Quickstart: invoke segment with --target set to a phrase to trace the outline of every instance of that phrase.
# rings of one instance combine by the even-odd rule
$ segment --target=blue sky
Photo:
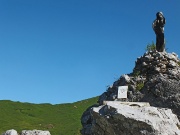
[[[145,50],[147,44],[155,40],[155,35],[152,29],[152,23],[155,18],[156,12],[161,11],[163,12],[167,22],[165,28],[166,47],[168,52],[175,52],[180,55],[180,1],[178,0],[98,0],[0,0],[0,93],[0,100],[9,100],[36,103],[49,103],[56,104],[73,102],[100,95],[105,91],[107,86],[110,85],[123,74],[132,73],[136,58],[144,54]]]

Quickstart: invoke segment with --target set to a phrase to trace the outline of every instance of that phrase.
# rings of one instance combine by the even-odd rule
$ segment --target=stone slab
[[[104,101],[103,104],[106,105],[113,104],[111,103],[118,105],[118,104],[122,104],[132,106],[145,107],[145,106],[148,107],[151,105],[147,102],[128,102],[114,101]]]

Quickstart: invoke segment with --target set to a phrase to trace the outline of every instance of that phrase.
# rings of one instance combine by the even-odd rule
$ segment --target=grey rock
[[[170,60],[168,66],[172,68],[177,66],[176,62],[175,62],[172,60]]]
[[[165,56],[170,60],[172,60],[176,62],[178,61],[177,54],[176,56],[173,52],[173,54],[169,53]]]
[[[152,59],[151,55],[145,55],[144,57],[145,61],[151,61]]]
[[[174,53],[151,51],[152,52],[147,52],[142,56],[138,58],[135,63],[135,66],[132,73],[122,75],[118,80],[113,83],[112,87],[109,87],[106,92],[99,96],[97,107],[103,105],[104,101],[112,101],[135,102],[149,102],[151,106],[158,107],[168,108],[172,110],[174,114],[176,114],[180,121],[180,68],[178,55]],[[109,126],[107,119],[101,118],[96,121],[94,121],[96,115],[94,115],[92,109],[88,108],[84,113],[81,119],[83,124],[83,133],[87,132],[87,134],[91,132],[93,128],[98,128],[94,124],[92,129],[92,122],[100,121],[102,125],[107,124],[109,129],[108,129],[107,133],[103,133],[108,135],[111,130],[114,134],[114,129],[110,124]],[[117,99],[118,87],[121,86],[128,86],[127,99],[125,100],[121,100]],[[142,130],[141,131],[137,131],[139,135],[140,133],[150,135],[150,131]],[[98,132],[97,130],[97,135],[102,133],[104,130],[100,128]],[[106,117],[110,117],[108,112]],[[118,121],[113,121],[111,118],[112,123]],[[167,135],[162,132],[162,135]],[[89,134],[92,135],[94,134]]]
[[[35,130],[23,130],[21,133],[21,135],[51,135],[49,131]]]
[[[120,79],[120,84],[118,85],[124,85],[131,82],[129,81],[131,80],[129,76],[126,74],[125,74],[121,76]]]
[[[146,62],[143,62],[142,64],[143,68],[145,66],[147,66]]]
[[[17,131],[13,129],[9,130],[8,130],[4,133],[1,135],[18,135]]]
[[[164,58],[163,53],[164,52],[158,52],[154,55],[159,59],[163,59]]]
[[[155,67],[154,70],[154,71],[159,72],[160,72],[160,68],[159,67]]]
[[[180,128],[179,130],[180,123],[178,120],[176,115],[172,113],[171,109],[166,109],[147,106],[141,106],[134,104],[129,105],[127,104],[123,104],[116,102],[110,101],[105,105],[91,108],[91,112],[90,114],[92,119],[91,120],[91,124],[90,124],[81,130],[82,135],[180,135]]]
[[[172,52],[172,56],[173,54],[177,59],[178,57],[178,55],[174,52]]]

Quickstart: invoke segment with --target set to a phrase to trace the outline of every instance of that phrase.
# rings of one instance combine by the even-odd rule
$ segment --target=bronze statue
[[[156,17],[156,19],[154,21],[152,26],[154,31],[156,35],[156,50],[159,52],[163,52],[165,50],[165,46],[164,31],[164,26],[166,22],[165,17],[164,17],[162,12],[157,12]]]

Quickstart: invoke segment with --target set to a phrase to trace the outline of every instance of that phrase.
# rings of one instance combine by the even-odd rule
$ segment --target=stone
[[[17,131],[13,129],[9,130],[8,130],[4,133],[1,135],[18,135]]]
[[[150,55],[147,55],[143,58],[145,58],[145,62],[146,60],[147,62],[153,59],[152,58]]]
[[[147,66],[146,62],[143,62],[142,65],[143,67]]]
[[[163,59],[164,57],[162,52],[158,52],[158,54],[157,52],[155,56],[158,58],[156,59]]]
[[[118,84],[122,86],[130,82],[131,79],[130,78],[127,74],[122,75],[120,78],[120,82],[119,80],[120,84]]]
[[[128,103],[132,102],[132,105],[136,107],[142,107],[136,102],[147,102],[153,107],[167,108],[172,110],[172,111],[177,117],[180,121],[180,66],[180,62],[177,54],[164,52],[150,51],[152,52],[147,52],[136,60],[135,66],[132,73],[123,75],[117,80],[113,83],[112,87],[110,87],[101,95],[99,97],[98,103],[100,103],[95,106],[98,107],[104,106],[103,108],[106,109],[106,114],[108,115],[102,114],[106,117],[110,119],[112,114],[117,111],[111,106],[107,105],[106,101],[109,102],[123,102],[127,105],[132,106]],[[82,118],[81,118],[84,132],[90,133],[92,129],[92,122],[96,118],[93,118],[99,115],[94,115],[92,107],[86,110],[83,114]],[[118,99],[118,86],[128,86],[127,96],[126,100]],[[108,126],[108,132],[103,134],[109,134],[114,131],[114,128],[108,123],[107,119],[101,118],[96,121],[101,123],[104,127],[105,122]],[[127,123],[117,123],[120,125],[124,125],[130,128],[131,126]],[[145,130],[141,130],[142,134],[151,135]],[[102,133],[104,129],[100,129],[97,131],[97,135]],[[116,119],[112,120],[111,118],[111,122],[117,122]],[[163,131],[161,135],[166,135]],[[95,127],[100,125],[93,125]],[[135,133],[138,132],[140,134],[138,131],[134,131]],[[147,63],[146,67],[144,63]]]
[[[132,106],[133,106],[146,107],[144,106],[148,107],[151,105],[147,102],[127,102],[113,101],[105,101],[104,100],[103,105],[114,104],[118,105],[121,104]]]
[[[144,89],[140,92],[144,95],[142,99],[139,100],[142,102],[149,102],[151,106],[159,107],[168,108],[172,109],[173,111],[178,117],[180,120],[180,83],[179,79],[169,79],[165,76],[162,74],[160,75],[152,76],[152,79],[146,82],[146,87],[145,85]]]
[[[21,133],[21,135],[51,135],[49,131],[35,130],[23,130]]]
[[[169,60],[172,60],[176,62],[178,61],[178,57],[177,59],[176,55],[169,53],[167,54],[169,55],[166,55]]]
[[[98,104],[99,102],[99,104],[103,104],[103,101],[106,100],[107,100],[107,94],[106,93],[108,92],[104,92],[103,94],[99,96]]]
[[[175,62],[172,60],[170,60],[168,66],[172,68],[177,66],[176,62]]]
[[[154,70],[154,71],[159,72],[160,70],[160,68],[159,67],[155,67]]]
[[[174,52],[172,52],[172,56],[173,54],[177,59],[178,57],[178,55]]]
[[[112,101],[108,102],[107,100],[106,105],[102,105],[98,107],[95,107],[91,108],[90,114],[91,120],[88,120],[88,126],[84,127],[81,131],[82,135],[134,135],[180,135],[180,123],[176,115],[172,113],[173,112],[169,109],[152,107],[150,106],[141,106],[130,104],[123,104],[116,102]]]

